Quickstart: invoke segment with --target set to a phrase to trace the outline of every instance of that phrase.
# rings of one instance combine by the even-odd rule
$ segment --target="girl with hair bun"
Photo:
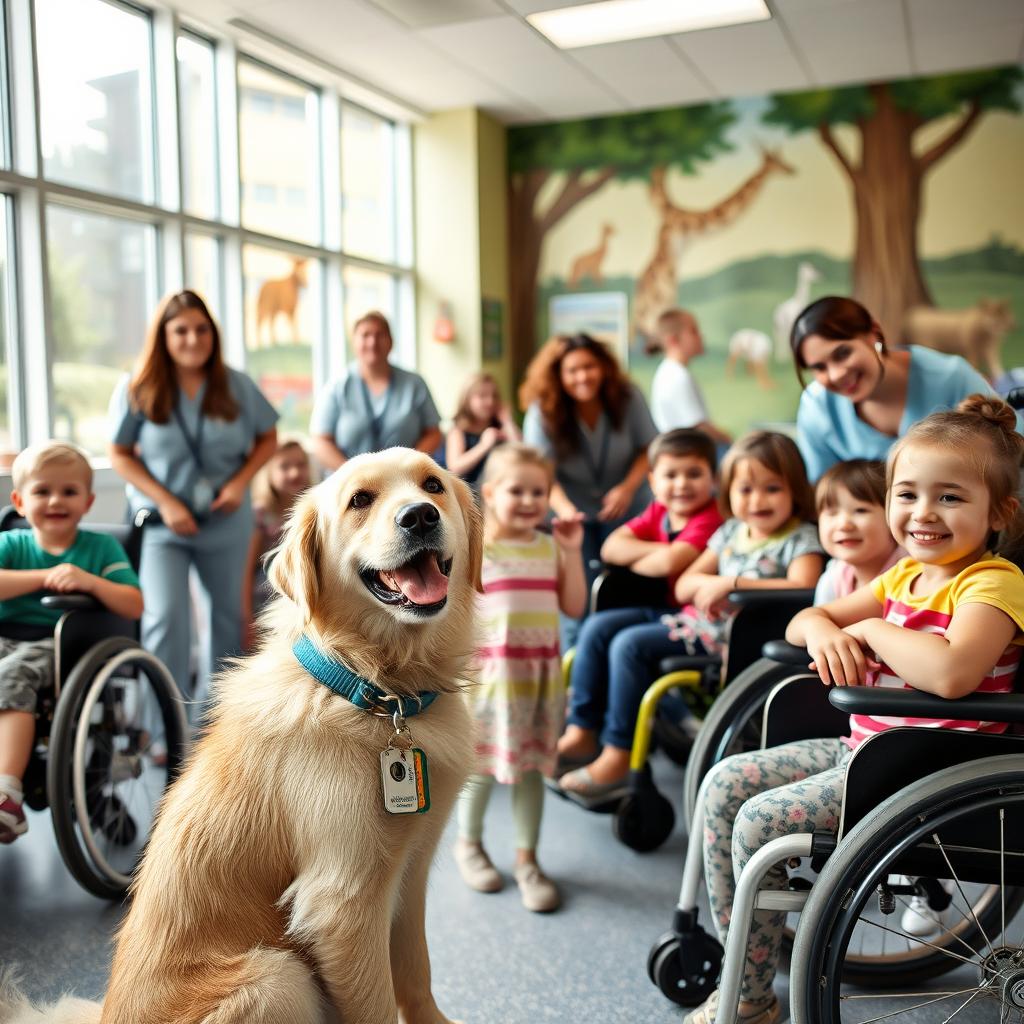
[[[977,392],[992,393],[987,381],[960,356],[943,354],[918,346],[890,351],[878,323],[866,308],[850,298],[830,296],[814,301],[802,311],[794,323],[790,340],[798,377],[804,387],[797,416],[798,441],[811,481],[815,481],[834,463],[855,458],[883,460],[894,441],[905,434],[915,422],[934,412],[954,408],[964,397]],[[805,372],[814,379],[805,382]]]
[[[997,398],[977,393],[960,402],[956,410],[933,414],[910,429],[891,451],[887,465],[887,513],[890,530],[908,556],[849,596],[800,612],[787,627],[786,640],[806,646],[812,666],[827,686],[865,685],[915,689],[952,699],[976,692],[1009,693],[1024,643],[1024,572],[999,553],[1020,538],[1022,518],[1018,494],[1024,439],[1016,432],[1014,411]],[[715,924],[724,942],[738,878],[747,862],[762,847],[779,836],[834,828],[839,817],[846,766],[854,748],[870,735],[899,725],[999,733],[1006,731],[1005,723],[852,715],[850,737],[806,740],[726,758],[713,768],[705,782],[705,874]],[[759,909],[753,916],[738,1018],[749,1024],[774,1024],[782,1015],[773,988],[785,914]],[[711,1024],[717,1015],[717,992],[683,1024]],[[787,875],[782,865],[768,873],[762,887],[784,889]]]

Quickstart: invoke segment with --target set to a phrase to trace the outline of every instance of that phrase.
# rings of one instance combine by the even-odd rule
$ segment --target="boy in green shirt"
[[[134,620],[142,615],[143,601],[137,577],[122,546],[109,535],[79,529],[79,522],[94,502],[91,467],[83,453],[71,444],[49,441],[20,452],[12,467],[12,503],[32,528],[0,532],[0,634],[0,652],[0,843],[9,843],[28,829],[23,809],[22,779],[34,744],[37,692],[53,684],[54,646],[52,631],[62,612],[42,607],[44,592],[89,594],[113,613]],[[44,639],[31,639],[32,634],[49,625],[51,634]]]

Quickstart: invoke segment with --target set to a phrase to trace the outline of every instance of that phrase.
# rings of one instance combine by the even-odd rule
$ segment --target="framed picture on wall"
[[[624,369],[629,365],[628,329],[629,329],[627,296],[625,292],[592,292],[560,295],[553,296],[549,302],[549,330],[552,335],[586,333],[609,344]]]

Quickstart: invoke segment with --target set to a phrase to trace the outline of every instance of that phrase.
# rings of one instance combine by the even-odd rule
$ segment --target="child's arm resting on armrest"
[[[691,544],[685,541],[677,541],[670,543],[656,543],[651,550],[636,560],[631,567],[634,572],[640,575],[654,577],[667,577],[682,573],[697,559],[701,552]]]
[[[1018,631],[1018,626],[1005,612],[994,606],[980,603],[957,606],[944,636],[907,629],[878,618],[869,618],[845,627],[844,632],[863,646],[873,651],[897,675],[915,689],[953,699],[973,693],[993,668]]]
[[[46,572],[42,588],[60,593],[85,593],[91,595],[113,613],[129,619],[140,619],[143,609],[143,597],[139,588],[131,584],[120,584],[90,573],[70,563],[64,563]]]
[[[46,588],[45,580],[50,570],[37,570],[0,569],[0,601],[8,600]]]
[[[617,527],[606,539],[601,547],[600,556],[602,561],[608,564],[629,568],[649,576],[667,575],[666,571],[644,571],[637,568],[638,564],[647,560],[649,556],[657,554],[670,546],[662,542],[638,538],[628,523]]]

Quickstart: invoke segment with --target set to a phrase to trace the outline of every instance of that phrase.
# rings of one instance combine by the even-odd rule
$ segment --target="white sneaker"
[[[930,907],[926,898],[919,896],[913,896],[903,912],[901,919],[901,926],[903,931],[910,935],[921,938],[927,937],[938,933],[945,927],[949,910],[937,911]],[[947,883],[942,883],[945,888]]]

